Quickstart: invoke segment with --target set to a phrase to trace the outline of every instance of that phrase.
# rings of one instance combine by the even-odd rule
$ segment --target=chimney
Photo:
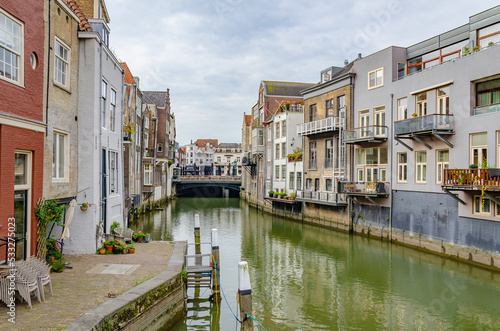
[[[133,78],[135,83],[139,89],[140,80],[138,76],[134,76]]]
[[[344,64],[344,66],[347,66],[349,63],[348,59],[345,59]]]
[[[358,59],[357,57],[358,61],[360,59],[362,59],[362,54],[360,53],[358,53]]]

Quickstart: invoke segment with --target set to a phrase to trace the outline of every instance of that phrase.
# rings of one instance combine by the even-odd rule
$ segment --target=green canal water
[[[194,215],[200,214],[201,242],[209,242],[211,229],[216,227],[219,233],[222,288],[228,303],[223,299],[219,308],[205,300],[191,300],[194,296],[208,297],[210,291],[189,289],[188,316],[178,323],[172,330],[236,330],[237,323],[228,305],[236,314],[237,268],[238,262],[247,260],[250,270],[253,297],[254,317],[268,330],[500,330],[500,274],[394,244],[301,224],[259,212],[237,199],[181,198],[166,205],[164,210],[148,214],[132,223],[131,228],[151,233],[153,240],[187,240],[194,243]]]

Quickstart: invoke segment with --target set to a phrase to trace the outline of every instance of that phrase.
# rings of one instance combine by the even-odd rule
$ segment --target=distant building
[[[215,175],[222,176],[240,176],[242,172],[242,159],[243,155],[242,153],[241,144],[235,143],[220,143],[216,149],[214,155],[215,162],[214,160]]]

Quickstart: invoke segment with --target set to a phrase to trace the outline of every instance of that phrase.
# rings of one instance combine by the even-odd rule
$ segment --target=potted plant
[[[106,252],[106,250],[104,246],[103,246],[98,249],[98,253],[101,255],[104,255]]]
[[[122,252],[122,246],[120,245],[116,245],[114,246],[113,247],[113,254],[121,254]]]
[[[290,199],[291,200],[295,200],[296,196],[296,194],[294,193],[292,193]]]
[[[144,242],[149,243],[150,241],[150,234],[148,233],[144,233]]]
[[[472,52],[473,50],[473,53],[480,51],[480,47],[478,46],[474,46],[476,47],[473,47]]]
[[[105,241],[103,245],[104,245],[105,250],[108,252],[112,252],[113,250],[113,248],[116,243],[115,241]]]
[[[274,192],[275,191],[271,190],[267,193],[269,193],[269,197],[272,198],[274,196]]]
[[[128,246],[124,246],[120,247],[122,248],[122,254],[127,254],[129,253]]]
[[[88,209],[89,205],[89,204],[85,202],[83,203],[82,204],[80,208],[82,211],[86,211]]]
[[[471,164],[469,167],[469,169],[477,169],[478,167],[478,165],[476,164]]]
[[[133,244],[131,244],[127,246],[128,250],[129,255],[130,254],[134,254],[135,252],[135,246],[134,248]]]
[[[138,242],[142,242],[144,239],[145,234],[140,231],[138,233],[134,233],[133,235],[133,239]]]
[[[414,118],[418,117],[418,114],[417,113],[413,113],[412,116]]]
[[[116,221],[114,221],[110,227],[111,234],[117,235],[119,234],[115,232],[115,229],[119,228],[122,225]]]

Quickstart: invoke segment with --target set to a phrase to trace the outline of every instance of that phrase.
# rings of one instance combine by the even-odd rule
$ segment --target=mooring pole
[[[194,238],[195,236],[195,254],[201,254],[200,235],[200,224],[199,215],[195,213]],[[195,263],[197,266],[202,265],[202,257],[196,257],[195,259]]]
[[[220,285],[219,281],[220,277],[219,249],[219,245],[217,229],[212,229],[211,235],[212,255],[211,263],[212,265],[212,300],[220,302],[221,301],[220,290]]]
[[[242,322],[241,327],[241,331],[247,331],[253,330],[253,320],[246,315],[252,315],[252,302],[251,287],[249,271],[247,262],[239,262],[238,269],[238,297],[240,308],[240,319]]]

